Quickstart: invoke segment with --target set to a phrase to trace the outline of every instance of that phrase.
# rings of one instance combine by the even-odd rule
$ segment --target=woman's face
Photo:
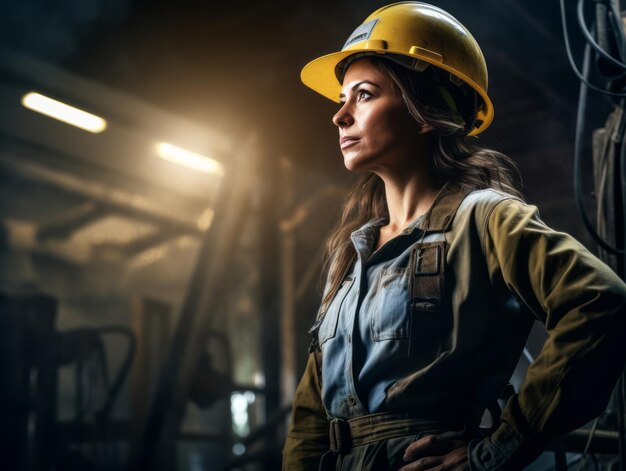
[[[344,77],[342,92],[340,98],[342,105],[333,118],[333,123],[339,128],[340,146],[344,159],[344,164],[348,170],[355,172],[371,171],[380,174],[394,169],[400,171],[415,165],[420,147],[423,147],[423,137],[426,127],[420,126],[409,113],[397,86],[389,76],[379,69],[367,58],[362,58],[350,65]]]

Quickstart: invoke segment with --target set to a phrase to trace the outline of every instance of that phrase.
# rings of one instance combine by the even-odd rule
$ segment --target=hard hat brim
[[[341,92],[342,86],[337,77],[336,72],[337,65],[346,58],[354,54],[370,53],[382,56],[386,54],[378,49],[361,48],[357,50],[349,49],[325,55],[313,60],[304,66],[300,75],[301,80],[308,88],[339,104],[339,96]],[[401,53],[394,51],[393,55],[401,55],[426,62],[447,71],[461,79],[476,91],[483,101],[483,106],[478,110],[476,120],[481,123],[467,135],[472,136],[479,134],[489,126],[494,116],[494,106],[485,91],[468,77],[443,63],[426,56]]]

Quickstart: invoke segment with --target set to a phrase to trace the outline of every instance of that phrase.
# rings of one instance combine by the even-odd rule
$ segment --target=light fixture
[[[104,131],[107,127],[107,123],[105,119],[35,92],[30,92],[23,96],[22,101],[23,106],[29,109],[74,126],[93,133],[99,133]]]
[[[160,157],[171,162],[173,162],[204,173],[212,173],[220,175],[223,173],[223,168],[220,163],[213,159],[178,147],[168,143],[159,143],[157,146],[157,151]]]

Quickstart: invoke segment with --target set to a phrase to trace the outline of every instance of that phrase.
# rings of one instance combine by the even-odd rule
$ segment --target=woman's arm
[[[282,469],[286,471],[317,471],[321,455],[329,450],[329,422],[321,398],[321,392],[318,378],[316,353],[310,353],[304,373],[296,391],[293,403],[292,415],[285,445],[283,451],[283,460]]]
[[[531,366],[518,394],[509,399],[502,414],[502,424],[491,436],[470,445],[470,465],[472,469],[521,469],[536,458],[547,442],[588,422],[604,410],[616,381],[626,362],[626,286],[614,272],[569,235],[551,230],[539,219],[536,208],[514,199],[507,199],[496,204],[487,218],[483,236],[485,253],[492,280],[498,277],[527,304],[544,323],[548,334],[544,347]]]
[[[626,285],[603,263],[567,234],[555,232],[540,221],[536,208],[511,198],[492,202],[477,211],[480,234],[492,284],[498,287],[504,285],[519,296],[545,325],[548,337],[541,352],[530,367],[519,393],[509,399],[502,414],[500,426],[488,437],[469,443],[431,435],[415,442],[406,449],[405,458],[409,464],[401,470],[421,471],[436,466],[461,471],[521,470],[537,458],[548,442],[594,418],[604,410],[616,381],[626,362]]]

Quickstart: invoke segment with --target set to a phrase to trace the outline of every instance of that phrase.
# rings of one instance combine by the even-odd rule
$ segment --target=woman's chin
[[[365,167],[350,165],[345,165],[345,168],[349,171],[353,173],[358,173],[356,174],[365,173],[368,171]]]
[[[368,163],[362,159],[352,157],[348,155],[344,155],[344,165],[346,169],[352,172],[357,173],[363,173],[368,171],[369,167]]]

